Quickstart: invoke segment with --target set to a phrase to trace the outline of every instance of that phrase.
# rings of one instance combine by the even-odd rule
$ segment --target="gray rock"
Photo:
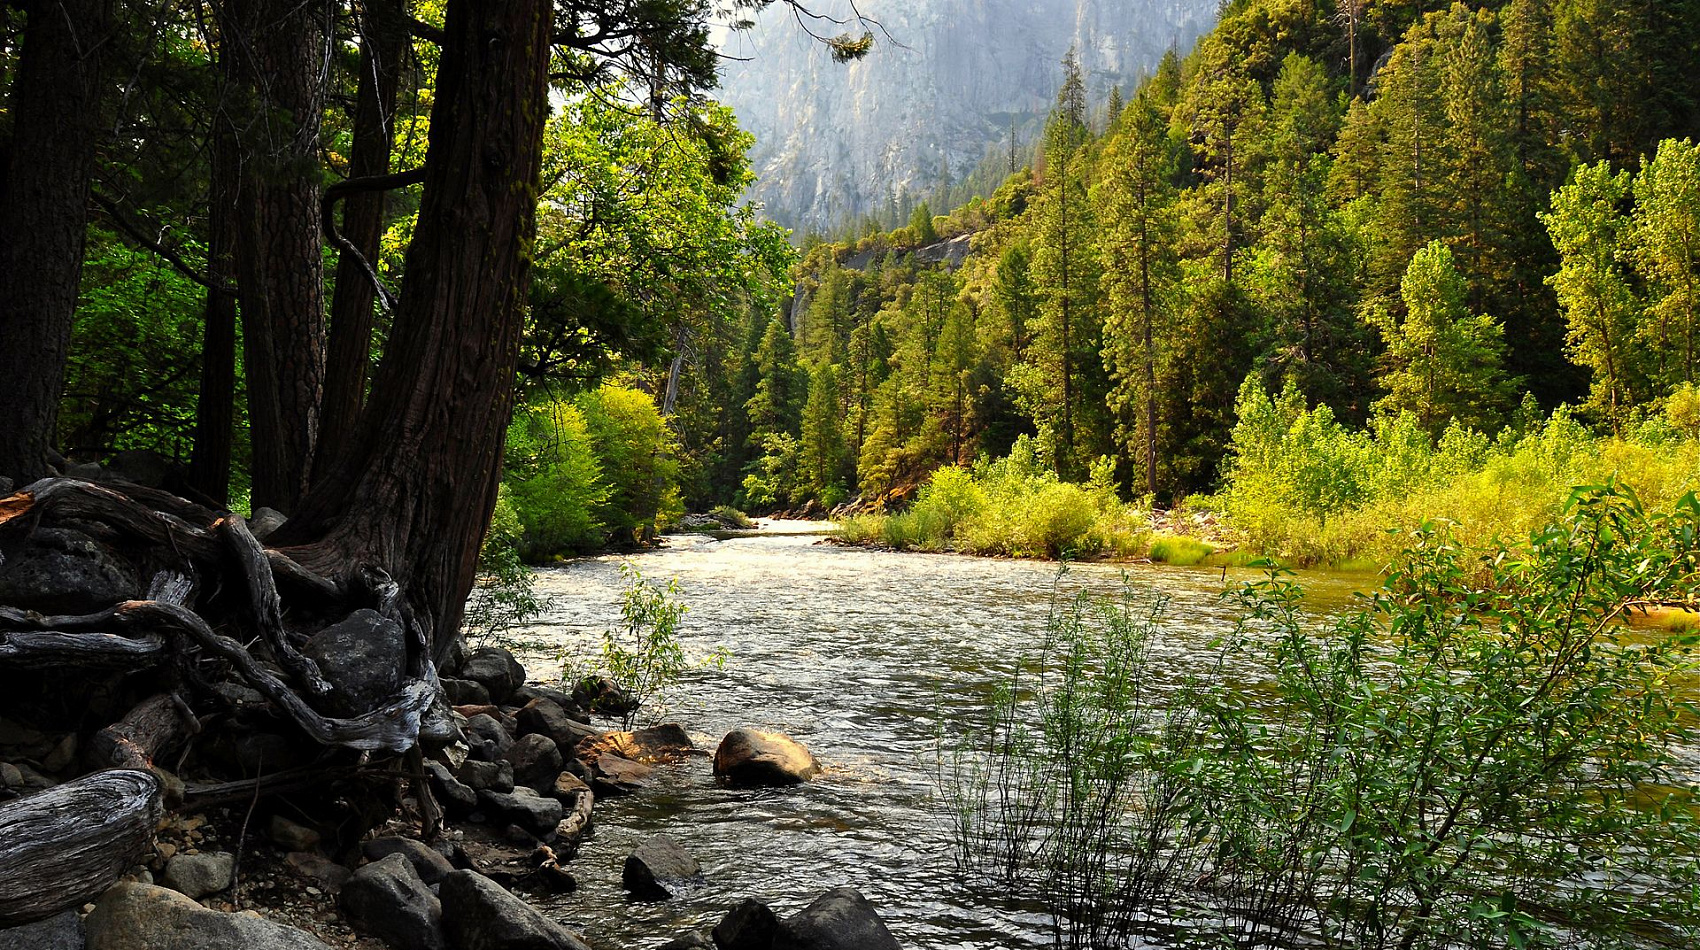
[[[767,786],[800,784],[819,774],[821,767],[806,747],[786,735],[741,728],[732,731],[724,737],[715,754],[714,774],[734,784]]]
[[[479,706],[491,704],[491,698],[487,689],[483,684],[473,680],[452,678],[443,678],[440,682],[450,703],[456,706],[474,705]]]
[[[514,784],[537,789],[552,789],[554,778],[562,772],[563,757],[555,741],[547,736],[533,733],[520,738],[503,754],[503,759],[512,765]]]
[[[715,946],[720,950],[770,950],[781,925],[777,916],[766,904],[754,899],[746,898],[731,909],[713,929],[712,935]]]
[[[579,708],[569,693],[551,687],[539,686],[522,686],[509,698],[511,703],[522,706],[538,699],[544,699],[559,705],[571,718],[588,724],[588,713]]]
[[[572,695],[575,705],[603,715],[622,715],[635,709],[638,705],[632,700],[613,682],[603,677],[588,677],[573,685]]]
[[[854,888],[842,887],[824,893],[803,910],[783,922],[772,944],[773,950],[900,950],[900,946],[882,921],[873,905]]]
[[[660,946],[657,950],[716,950],[716,946],[706,934],[694,931],[672,940]]]
[[[477,872],[462,870],[445,875],[439,887],[446,936],[449,944],[459,950],[589,950],[588,946],[574,933],[546,917],[528,903]]]
[[[11,789],[22,789],[24,785],[24,775],[18,766],[8,762],[0,762],[0,787]]]
[[[458,670],[460,678],[477,681],[485,687],[492,701],[498,704],[506,701],[516,689],[524,684],[526,674],[522,666],[509,651],[494,647],[483,647],[469,653]]]
[[[458,769],[454,770],[455,777],[475,791],[484,791],[509,792],[514,788],[515,780],[512,763],[507,761],[497,761],[491,762],[469,759]]]
[[[106,474],[105,469],[97,462],[86,462],[70,465],[65,471],[66,477],[88,481],[102,481]]]
[[[8,496],[13,493],[14,483],[12,478],[4,476],[0,476],[0,497]]]
[[[407,656],[405,635],[400,625],[370,609],[361,609],[313,636],[302,652],[316,663],[334,690],[326,702],[331,713],[347,716],[359,715],[376,708],[394,697],[403,685]]]
[[[162,488],[177,466],[169,459],[157,451],[146,449],[128,449],[115,454],[109,467],[110,474],[135,484],[153,488]]]
[[[195,854],[177,854],[170,859],[166,866],[162,884],[195,900],[230,887],[235,859],[233,854],[226,852],[214,852]]]
[[[321,838],[319,832],[293,821],[282,815],[273,815],[269,824],[269,835],[272,841],[287,852],[304,852],[311,851],[319,845]]]
[[[42,761],[42,768],[49,773],[60,773],[74,762],[78,749],[78,740],[75,733],[68,733],[55,746],[53,750]]]
[[[623,887],[641,899],[666,899],[702,884],[701,865],[674,839],[665,835],[656,835],[644,839],[626,859],[622,876]]]
[[[95,612],[119,602],[138,598],[143,591],[132,568],[108,549],[81,532],[60,528],[41,528],[32,533],[19,550],[9,551],[0,565],[0,603],[49,614],[78,614]]]
[[[9,950],[83,950],[85,943],[85,935],[83,923],[76,910],[68,910],[53,917],[16,927],[0,928],[0,946]]]
[[[427,761],[425,765],[428,780],[433,794],[451,816],[459,817],[473,811],[477,805],[477,790],[462,782],[443,764],[435,761]]]
[[[540,796],[532,789],[517,785],[510,793],[503,793],[486,790],[479,792],[479,801],[483,808],[541,838],[546,838],[553,834],[564,813],[562,804],[557,800]]]
[[[489,762],[499,761],[513,743],[513,738],[497,719],[485,713],[480,713],[469,718],[464,728],[468,744],[474,757]]]
[[[400,853],[393,853],[355,871],[341,890],[339,905],[356,930],[382,940],[398,950],[441,950],[445,947],[441,903],[424,882],[407,856]]]
[[[601,735],[601,731],[573,718],[564,707],[545,698],[539,698],[530,702],[515,715],[520,735],[536,734],[548,736],[563,750],[573,749],[585,738]]]
[[[84,922],[87,938],[87,950],[275,950],[331,950],[326,945],[306,932],[249,913],[235,914],[209,910],[173,890],[137,883],[121,883],[106,891]]]
[[[362,852],[369,860],[376,861],[397,853],[408,860],[421,880],[427,885],[438,883],[444,875],[455,869],[447,857],[424,843],[410,838],[392,836],[372,840],[362,844]]]
[[[654,769],[610,753],[605,753],[599,756],[592,767],[592,785],[599,794],[616,796],[635,793],[645,788]]]
[[[258,539],[263,540],[280,528],[287,521],[287,517],[277,510],[263,506],[254,510],[248,521],[250,532]]]
[[[285,854],[285,864],[302,877],[310,879],[333,891],[339,891],[351,876],[350,870],[318,853],[296,851]]]

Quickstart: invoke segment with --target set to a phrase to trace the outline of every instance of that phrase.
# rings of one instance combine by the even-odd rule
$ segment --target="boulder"
[[[492,702],[501,703],[507,700],[515,690],[524,684],[526,674],[524,668],[509,651],[494,647],[484,647],[469,652],[458,670],[459,678],[476,681],[484,686]]]
[[[476,792],[488,790],[499,792],[508,792],[513,789],[515,782],[512,762],[504,761],[490,762],[468,759],[460,768],[454,771],[455,777]]]
[[[543,686],[523,686],[517,689],[509,701],[516,705],[524,706],[537,699],[544,699],[559,705],[571,718],[588,724],[588,713],[581,709],[573,698],[571,694],[555,688]]]
[[[9,950],[84,950],[85,934],[82,920],[75,910],[67,910],[55,916],[20,926],[0,929],[0,946]]]
[[[483,808],[539,837],[546,837],[553,834],[564,813],[563,807],[557,799],[541,797],[532,789],[517,785],[512,792],[503,793],[486,790],[479,792],[480,803]]]
[[[362,852],[368,860],[376,861],[398,854],[408,860],[421,880],[428,885],[438,883],[444,875],[455,869],[446,856],[424,843],[414,839],[396,836],[388,836],[365,842],[362,846]]]
[[[488,690],[479,682],[466,679],[444,678],[440,680],[445,695],[452,706],[464,706],[468,705],[483,706],[492,704]]]
[[[0,561],[0,604],[51,614],[89,614],[140,596],[142,589],[133,570],[106,547],[83,533],[63,528],[40,528],[31,533],[19,550],[7,551]]]
[[[854,888],[842,887],[824,893],[802,911],[783,921],[772,943],[773,950],[900,950],[900,946],[881,920],[872,904]]]
[[[443,764],[435,761],[427,761],[425,767],[428,781],[433,794],[449,815],[459,817],[473,811],[477,806],[477,790],[462,782]]]
[[[398,950],[441,950],[445,947],[441,904],[418,874],[408,857],[400,853],[392,853],[355,871],[341,890],[339,904],[345,916],[358,931],[378,938]]]
[[[320,844],[321,836],[318,831],[300,824],[282,815],[272,815],[268,829],[271,840],[286,852],[308,852],[314,850]]]
[[[588,946],[574,933],[546,917],[528,903],[477,872],[462,870],[446,875],[439,886],[445,932],[449,945],[460,950],[589,950]]]
[[[152,488],[163,488],[168,480],[180,466],[160,453],[150,449],[129,449],[116,452],[109,466],[109,474],[134,484]]]
[[[597,792],[607,795],[621,795],[634,793],[645,787],[653,769],[649,766],[634,762],[617,755],[605,753],[599,757],[592,767],[592,784]]]
[[[679,761],[695,750],[694,744],[682,727],[675,724],[664,724],[628,732],[608,732],[580,741],[576,749],[577,757],[587,761],[593,761],[604,753],[611,753],[636,762],[654,764]]]
[[[715,946],[720,950],[770,950],[781,926],[779,919],[765,903],[747,897],[731,909],[713,929],[712,935]]]
[[[326,857],[315,852],[296,851],[287,853],[284,860],[286,865],[299,875],[318,883],[332,891],[339,891],[351,875],[348,869]]]
[[[800,743],[783,734],[740,728],[726,734],[715,753],[714,774],[736,785],[792,785],[804,782],[818,775],[821,769],[813,755]]]
[[[167,887],[195,899],[225,890],[230,886],[235,864],[235,856],[227,852],[173,855],[166,865],[162,883]]]
[[[403,684],[407,658],[406,636],[400,624],[369,609],[362,609],[313,635],[302,652],[316,663],[334,691],[326,698],[327,712],[344,716],[359,715],[378,707],[398,694]]]
[[[487,713],[478,713],[469,717],[465,726],[463,727],[472,757],[489,762],[499,761],[515,741],[498,719]]]
[[[551,789],[556,776],[562,772],[563,758],[561,752],[555,741],[547,736],[534,733],[520,737],[503,755],[503,760],[511,764],[514,784],[537,789]]]
[[[622,886],[640,899],[664,900],[702,884],[703,880],[700,864],[677,840],[665,835],[656,835],[644,839],[626,859],[622,876]]]
[[[572,718],[562,706],[546,699],[535,699],[522,708],[516,715],[517,728],[521,735],[536,734],[548,736],[562,749],[575,749],[583,739],[601,734],[600,730]]]
[[[253,510],[252,514],[248,520],[248,527],[256,539],[261,540],[274,533],[287,521],[287,517],[277,510],[263,506]]]
[[[637,705],[614,682],[602,677],[587,677],[574,684],[572,696],[575,705],[599,714],[610,716],[623,715],[636,709]]]
[[[330,950],[328,946],[305,932],[250,913],[233,914],[209,910],[183,895],[169,889],[138,883],[120,883],[107,890],[84,921],[88,950],[296,950]]]

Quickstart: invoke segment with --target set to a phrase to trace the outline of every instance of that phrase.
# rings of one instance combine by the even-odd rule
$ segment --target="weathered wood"
[[[199,731],[199,724],[175,697],[169,694],[157,694],[138,704],[122,720],[97,732],[93,738],[89,755],[94,761],[113,767],[135,769],[147,769],[159,753],[174,746],[188,734]]]
[[[198,526],[183,516],[206,510],[179,500],[179,514],[150,507],[111,487],[67,478],[51,478],[35,482],[0,505],[0,530],[20,525],[32,526],[51,515],[54,520],[72,519],[97,522],[108,526],[131,540],[167,547],[185,559],[207,563],[217,558],[222,546],[206,527]]]
[[[71,666],[82,669],[145,669],[161,662],[167,657],[167,643],[161,635],[146,635],[134,638],[110,633],[76,633],[54,630],[0,631],[0,664],[27,669],[47,669]]]
[[[330,692],[331,688],[314,661],[302,655],[290,639],[283,623],[281,603],[271,565],[261,545],[248,528],[245,519],[233,513],[221,521],[220,527],[244,576],[249,594],[249,604],[253,621],[280,664],[316,695],[321,696]]]
[[[154,831],[161,814],[161,785],[152,773],[126,768],[98,772],[0,806],[0,928],[46,917],[95,898],[151,852]]]

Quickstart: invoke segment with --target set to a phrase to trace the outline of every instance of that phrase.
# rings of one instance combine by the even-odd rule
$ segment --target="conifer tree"
[[[821,362],[810,375],[807,401],[802,418],[801,453],[808,490],[824,505],[831,507],[845,496],[844,471],[847,457],[842,424],[842,410],[837,368],[829,363]]]

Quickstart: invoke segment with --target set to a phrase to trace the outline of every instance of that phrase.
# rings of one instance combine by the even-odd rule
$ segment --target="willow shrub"
[[[1411,534],[1380,589],[1327,626],[1303,610],[1301,589],[1279,572],[1237,591],[1245,620],[1181,682],[1165,682],[1147,660],[1162,634],[1161,605],[1083,598],[1054,611],[1044,649],[998,690],[990,715],[964,732],[942,785],[957,820],[960,866],[970,880],[1044,898],[1056,919],[1059,946],[1122,947],[1146,930],[1177,931],[1202,943],[1373,948],[1693,945],[1700,932],[1700,835],[1693,774],[1679,755],[1694,720],[1680,693],[1696,666],[1696,637],[1649,636],[1622,623],[1630,612],[1654,603],[1694,603],[1700,575],[1700,503],[1688,495],[1662,514],[1649,514],[1626,489],[1597,489],[1578,495],[1556,520],[1517,544],[1475,554],[1442,529],[1425,526]],[[1233,682],[1232,671],[1269,671],[1268,682]]]

